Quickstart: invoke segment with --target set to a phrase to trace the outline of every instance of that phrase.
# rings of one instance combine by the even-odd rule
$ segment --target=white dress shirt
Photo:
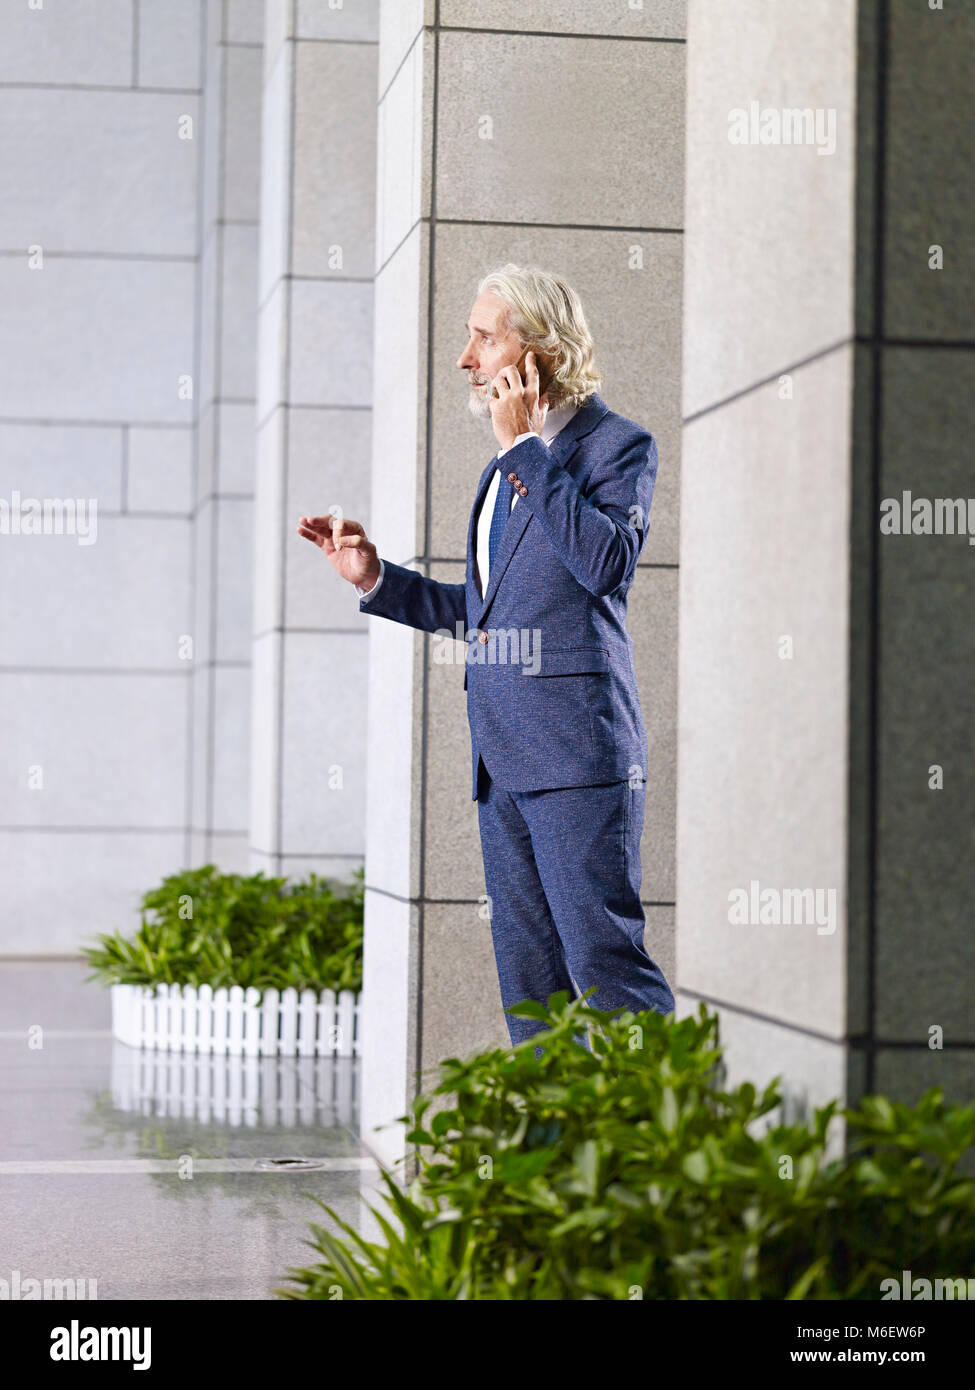
[[[491,522],[502,476],[501,471],[496,468],[493,474],[483,501],[476,525],[475,552],[475,580],[483,599],[489,576],[489,543]],[[579,407],[568,405],[548,411],[541,432],[541,440],[548,445],[573,417]],[[367,591],[356,585],[356,592],[361,599],[370,600],[378,591],[384,576],[384,564],[380,559],[380,574],[372,588]],[[517,437],[513,443],[512,448],[526,439],[539,436],[536,431],[527,431]],[[513,492],[512,510],[519,499],[517,492]],[[508,450],[501,449],[496,456],[499,461]]]

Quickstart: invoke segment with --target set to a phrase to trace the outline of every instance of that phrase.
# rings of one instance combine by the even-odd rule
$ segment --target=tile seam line
[[[427,33],[433,32],[430,26],[421,26],[417,31],[399,62],[391,78],[377,100],[377,108],[381,106],[420,39]]]
[[[397,244],[374,273],[373,279],[374,283],[395,258],[418,227],[429,223],[429,218],[421,216],[415,220]]]
[[[192,523],[195,519],[195,512],[155,512],[148,510],[125,508],[114,510],[98,508],[98,520],[145,520]],[[73,539],[72,534],[68,532],[41,533],[21,532],[19,538],[28,539]],[[0,535],[13,534],[6,531],[0,530]],[[40,500],[33,496],[29,496],[27,500]],[[62,499],[62,502],[75,499]],[[12,489],[19,492],[19,488]]]
[[[331,283],[342,284],[358,283],[363,284],[373,284],[376,276],[330,275],[315,275],[286,273],[279,276],[271,288],[257,307],[257,313],[261,314],[265,309],[281,284],[287,281],[302,283],[323,284]],[[238,224],[224,222],[218,225],[257,225],[252,223]]]
[[[211,668],[224,669],[247,669],[252,665],[249,658],[217,657],[211,656],[169,667],[111,666],[52,666],[38,665],[0,666],[0,674],[55,674],[134,675],[145,676],[168,675],[176,676],[185,675],[189,672]]]
[[[479,227],[502,227],[512,229],[574,231],[597,233],[617,233],[625,235],[668,235],[684,237],[684,229],[679,227],[623,226],[617,225],[558,223],[549,222],[509,221],[489,219],[433,218],[429,215],[422,215],[414,220],[395,246],[376,269],[373,278],[378,279],[402,249],[417,227],[424,225]],[[321,277],[327,279],[337,277]]]
[[[329,403],[319,402],[296,402],[284,400],[276,402],[256,424],[255,431],[259,433],[269,422],[280,409],[286,412],[297,410],[333,410],[340,411],[371,412],[373,407],[369,404]],[[241,402],[247,404],[250,402]]]
[[[194,666],[187,664],[186,668],[166,668],[111,666],[100,667],[42,666],[0,666],[0,676],[11,675],[77,676],[86,675],[116,677],[120,676],[184,678],[194,670],[200,670],[211,665],[242,667],[249,667],[249,662],[205,662]]]
[[[36,82],[22,81],[0,81],[0,91],[7,89],[49,91],[83,91],[131,95],[138,94],[176,96],[202,96],[202,88],[187,88],[143,86],[139,85]]]
[[[894,337],[861,334],[857,334],[854,340],[857,345],[870,347],[877,346],[882,349],[906,349],[917,350],[930,349],[936,351],[946,350],[950,351],[954,350],[969,351],[975,348],[975,340],[963,338],[953,339]]]
[[[58,824],[42,825],[17,823],[8,825],[0,823],[0,835],[7,833],[84,834],[136,834],[185,835],[187,828],[186,824],[167,826],[113,825],[62,825]]]
[[[196,264],[199,258],[196,251],[191,253],[135,252],[86,250],[78,251],[64,251],[54,250],[44,247],[43,254],[45,260],[82,261],[103,261],[132,263],[169,264]],[[23,250],[0,248],[0,259],[10,260],[19,259],[25,255]]]
[[[359,637],[367,634],[369,629],[363,626],[349,627],[338,627],[334,626],[314,627],[287,624],[282,626],[271,626],[253,634],[250,641],[254,642],[273,635],[331,635],[354,636]],[[245,660],[237,663],[221,663],[230,664],[249,665]],[[353,609],[354,614],[358,613],[358,609]]]
[[[209,505],[220,501],[253,502],[255,498],[255,493],[244,493],[228,491],[224,492],[219,491],[207,493],[200,497],[192,511],[186,514],[178,513],[165,513],[161,515],[174,516],[183,516],[191,520],[196,520],[201,512]],[[129,512],[128,515],[136,515],[141,514]]]
[[[443,34],[462,33],[510,38],[531,38],[535,37],[623,43],[649,43],[686,45],[687,41],[685,37],[669,37],[649,35],[632,35],[589,33],[574,31],[559,31],[486,28],[475,26],[453,25],[440,23],[437,27]],[[432,26],[424,26],[429,30]]]
[[[193,430],[195,426],[195,420],[177,421],[147,421],[64,418],[9,416],[0,415],[0,425],[8,425],[53,428],[78,428],[127,429],[170,429]],[[250,403],[248,400],[239,403]]]
[[[651,36],[617,36],[609,35],[561,34],[550,31],[513,31],[494,29],[465,28],[461,26],[440,25],[439,33],[461,32],[491,35],[533,36],[556,37],[626,41],[672,43],[686,43],[686,39],[676,39],[658,38]],[[377,100],[377,108],[382,105],[421,38],[426,34],[433,34],[437,32],[437,27],[430,25],[423,25],[418,29],[392,75]]]
[[[86,963],[86,958],[81,955],[74,955],[62,953],[53,953],[45,955],[30,954],[20,955],[0,952],[0,962],[24,962],[28,963],[37,962],[46,964],[61,962]]]
[[[294,260],[295,194],[295,157],[297,130],[298,47],[296,39],[289,34],[282,45],[284,56],[275,54],[275,63],[283,61],[288,85],[287,140],[287,185],[286,230],[283,243],[285,276],[292,273]],[[277,726],[274,732],[274,796],[272,841],[275,846],[273,862],[279,875],[283,864],[285,801],[284,789],[286,697],[285,686],[287,667],[286,639],[282,637],[278,645],[275,665],[277,684],[274,703]],[[283,289],[285,324],[283,361],[278,366],[277,382],[290,404],[293,393],[293,288],[291,280],[285,280]],[[280,485],[282,516],[288,516],[291,436],[291,409],[286,407],[281,422],[281,455],[283,474]],[[282,525],[278,546],[279,571],[276,597],[276,611],[280,614],[282,626],[286,623],[288,590],[288,557],[286,531]],[[287,0],[288,28],[297,32],[298,0]],[[264,422],[257,423],[256,433],[260,432]]]
[[[716,1009],[725,1009],[747,1018],[777,1027],[804,1037],[809,1037],[835,1045],[841,1045],[851,1042],[851,1037],[844,1035],[836,1036],[749,1008],[725,999],[682,986],[678,982],[676,989],[677,995],[684,995],[712,1006]]]
[[[899,1051],[931,1051],[925,1039],[872,1038],[861,1032],[834,1036],[728,1001],[709,994],[704,994],[678,984],[676,992],[722,1009],[792,1032],[836,1045],[852,1047],[858,1051],[867,1049]],[[962,1052],[975,1050],[975,1039],[960,1039],[944,1043],[944,1050]]]
[[[424,549],[429,550],[433,486],[434,391],[435,375],[436,218],[438,195],[438,143],[440,124],[440,36],[441,0],[435,0],[432,45],[432,77],[430,135],[430,222],[427,248],[426,385],[424,484]],[[429,662],[422,661],[420,715],[421,720],[420,763],[418,854],[417,879],[422,896],[426,879],[427,827],[430,689]],[[425,908],[421,900],[416,913],[417,950],[416,981],[415,1048],[412,1060],[412,1074],[409,1079],[410,1102],[422,1084],[423,1066]],[[421,90],[420,99],[421,122],[425,98]],[[412,1162],[416,1165],[418,1151],[414,1145]]]
[[[538,229],[549,230],[594,232],[613,232],[636,235],[684,235],[684,227],[637,225],[532,221],[528,220],[514,221],[507,219],[431,217],[421,218],[441,225],[483,227],[499,227],[532,230]]]
[[[326,860],[353,860],[360,861],[364,858],[362,851],[358,850],[321,852],[312,850],[306,851],[284,851],[279,857],[283,860],[290,859],[309,859],[317,861]],[[247,828],[239,831],[222,831],[213,833],[229,837],[239,838],[248,834]],[[256,845],[249,844],[248,847],[255,853],[267,858],[272,857],[269,852]]]
[[[205,826],[200,835],[205,863],[212,857],[209,830],[215,816],[216,786],[217,699],[215,667],[207,666],[202,669],[203,729],[202,769],[202,809]],[[204,611],[207,627],[208,652],[216,653],[218,644],[221,576],[220,571],[221,506],[213,505],[209,519],[199,507],[194,516],[194,553],[200,527],[204,536],[209,530],[209,573],[205,578]],[[223,386],[224,277],[227,257],[225,226],[217,225],[212,228],[213,299],[214,303],[209,349],[213,387],[218,394]],[[216,131],[203,133],[215,155],[217,181],[216,214],[221,221],[226,207],[226,159],[228,144],[228,109],[230,78],[227,63],[221,58],[213,77],[218,80]],[[214,408],[207,473],[220,487],[220,465],[222,412]],[[193,768],[187,821],[188,829],[195,817],[197,755],[195,726],[189,756]],[[200,371],[202,375],[202,345],[204,314],[202,299],[204,258],[210,249],[211,239],[206,236],[200,259]],[[222,40],[226,25],[226,5],[221,2],[220,31]],[[199,463],[201,408],[197,406],[197,458]],[[200,184],[200,217],[204,212],[206,184]],[[194,595],[193,625],[195,629],[199,604],[199,592]],[[196,687],[188,695],[196,721]]]
[[[876,1036],[879,1007],[878,962],[879,958],[877,876],[880,859],[880,789],[879,778],[880,732],[879,728],[881,652],[880,563],[879,529],[874,523],[869,530],[867,701],[867,790],[865,810],[867,829],[866,941],[863,964],[866,971],[865,1008],[867,1039],[863,1080],[865,1092],[872,1093],[876,1085]],[[870,438],[869,448],[871,516],[876,517],[880,503],[883,461],[883,373],[884,297],[886,282],[888,115],[888,80],[890,49],[890,18],[887,6],[879,5],[875,16],[876,78],[873,113],[876,148],[873,188],[872,287],[873,298],[871,359]]]
[[[373,47],[379,47],[379,40],[343,38],[336,36],[331,37],[310,35],[303,35],[297,33],[288,36],[288,40],[297,44],[309,43],[322,44],[332,44],[344,46]],[[263,44],[259,45],[246,45],[263,48]]]
[[[765,377],[687,416],[682,417],[682,426],[688,426],[776,382],[781,376],[796,372],[823,359],[844,348],[856,344],[853,335],[849,335],[790,364],[781,367]]]

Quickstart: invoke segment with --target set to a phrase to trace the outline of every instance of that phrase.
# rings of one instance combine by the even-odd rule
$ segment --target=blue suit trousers
[[[673,1011],[675,999],[662,971],[647,954],[643,942],[645,920],[640,898],[641,872],[640,843],[644,814],[645,783],[622,782],[527,792],[505,791],[492,781],[481,764],[477,804],[491,927],[503,1008],[528,999],[545,1004],[551,994],[565,989],[571,997],[597,986],[588,1003],[602,1010]],[[538,1021],[506,1015],[511,1042],[517,1044],[541,1031]]]

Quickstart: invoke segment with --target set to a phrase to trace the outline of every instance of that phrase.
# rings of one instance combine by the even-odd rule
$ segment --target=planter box
[[[214,990],[209,986],[158,985],[154,988],[131,985],[112,985],[112,1034],[131,1047],[189,1053],[258,1056],[278,1055],[312,1057],[359,1056],[361,1048],[360,997],[349,991],[321,992],[268,989],[262,993],[252,987],[245,991],[239,986]]]

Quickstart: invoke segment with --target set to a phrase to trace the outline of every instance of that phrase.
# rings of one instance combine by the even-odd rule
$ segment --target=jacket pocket
[[[522,667],[522,674],[544,677],[605,672],[609,669],[609,657],[604,648],[596,647],[551,649],[542,644],[540,651],[537,671],[533,672],[530,667]]]

